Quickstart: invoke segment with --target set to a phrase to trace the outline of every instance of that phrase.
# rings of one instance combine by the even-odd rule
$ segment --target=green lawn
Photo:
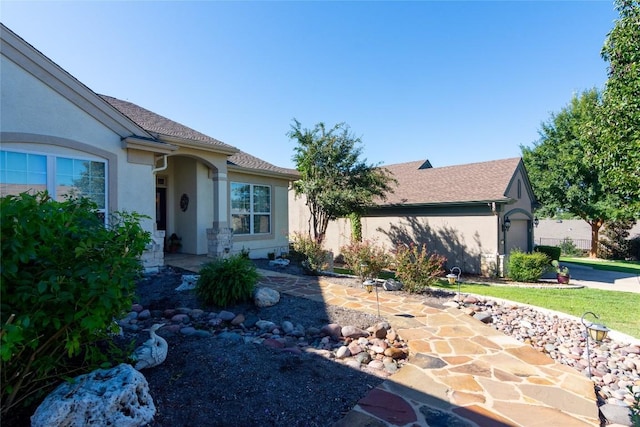
[[[600,270],[615,271],[640,275],[640,261],[620,261],[596,260],[587,258],[569,257],[561,257],[561,261],[573,263],[590,267],[594,269]]]
[[[586,288],[565,290],[555,289],[526,288],[506,287],[475,284],[461,284],[461,292],[494,297],[541,307],[580,317],[587,311],[593,312],[600,317],[599,322],[604,324],[609,328],[632,336],[640,339],[640,293],[634,293],[602,290]],[[437,287],[457,292],[457,285],[450,285],[444,281]],[[592,316],[587,316],[590,321],[594,320]]]

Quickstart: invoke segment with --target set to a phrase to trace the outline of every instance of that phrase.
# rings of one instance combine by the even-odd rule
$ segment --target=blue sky
[[[0,21],[97,93],[128,100],[282,167],[295,167],[291,159],[295,142],[286,137],[294,117],[307,129],[322,121],[328,126],[345,121],[362,140],[363,158],[374,164],[389,164],[428,159],[435,167],[520,156],[520,145],[532,145],[539,137],[540,124],[566,105],[574,94],[593,87],[602,88],[606,81],[606,64],[600,57],[600,48],[618,16],[612,1],[528,1],[294,2],[141,1],[135,2],[1,1]]]

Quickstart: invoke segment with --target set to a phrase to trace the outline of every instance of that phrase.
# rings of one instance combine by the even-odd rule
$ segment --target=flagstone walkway
[[[410,353],[409,363],[375,389],[362,398],[349,414],[333,427],[386,426],[596,426],[600,425],[593,382],[573,369],[556,362],[551,358],[471,317],[456,308],[438,309],[422,304],[417,297],[382,291],[378,293],[380,315],[392,324],[402,339],[408,342]],[[281,292],[351,309],[377,314],[378,310],[375,292],[330,283],[330,278],[303,278],[260,269],[263,284]]]
[[[326,277],[301,277],[265,270],[259,270],[262,275],[261,284],[290,295],[307,298],[350,309],[360,310],[373,314],[378,313],[392,325],[402,339],[408,342],[410,353],[408,364],[361,399],[357,404],[335,427],[430,426],[434,427],[475,426],[600,426],[593,382],[573,369],[556,362],[551,358],[471,317],[456,308],[438,309],[423,304],[418,297],[386,291],[368,293],[363,289],[334,284]]]

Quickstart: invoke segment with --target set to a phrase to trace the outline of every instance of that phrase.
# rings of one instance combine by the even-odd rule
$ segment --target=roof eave
[[[460,201],[440,202],[418,203],[392,203],[378,204],[371,207],[378,208],[384,208],[411,207],[415,208],[420,207],[430,207],[453,206],[485,205],[494,203],[499,204],[509,204],[514,202],[514,199],[508,198],[503,198],[499,199],[492,199],[472,201]]]
[[[228,164],[228,170],[240,173],[261,176],[266,176],[283,179],[292,180],[297,180],[301,177],[299,175],[281,172],[273,171],[262,169],[251,168],[239,166],[238,165]]]
[[[165,143],[138,137],[134,136],[130,136],[122,139],[122,144],[123,148],[140,150],[143,151],[148,151],[159,154],[169,154],[177,150],[179,148],[177,146]]]
[[[195,148],[216,153],[227,155],[232,155],[241,151],[235,147],[227,146],[229,147],[222,146],[218,146],[204,142],[197,141],[185,138],[184,138],[156,133],[155,137],[160,141],[171,145]]]

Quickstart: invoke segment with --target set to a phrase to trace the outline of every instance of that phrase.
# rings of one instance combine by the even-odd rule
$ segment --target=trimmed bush
[[[508,270],[508,274],[511,279],[515,281],[528,282],[537,282],[540,278],[549,268],[549,258],[545,253],[539,252],[530,253],[530,254],[517,251],[512,251],[509,257]]]
[[[125,355],[116,353],[116,347],[104,348],[111,342],[109,333],[115,326],[113,318],[120,318],[130,309],[135,289],[135,282],[141,271],[140,257],[150,239],[150,235],[140,225],[141,216],[133,213],[116,212],[110,216],[108,226],[95,214],[97,206],[87,199],[71,198],[64,202],[53,201],[45,192],[34,195],[24,193],[18,196],[7,196],[0,199],[1,233],[1,337],[2,415],[19,406],[28,406],[39,399],[65,378],[108,366],[118,358],[125,360]]]
[[[200,275],[196,287],[196,295],[204,304],[221,307],[225,307],[229,305],[248,300],[251,298],[259,278],[259,274],[252,261],[240,254],[224,259],[220,259],[212,261],[204,265],[200,271]]]
[[[395,254],[396,276],[404,285],[403,289],[411,293],[416,293],[421,292],[427,289],[439,279],[444,273],[443,266],[446,260],[444,257],[427,251],[426,245],[419,246],[415,244],[408,245],[410,246],[401,245],[397,247]]]
[[[539,245],[534,247],[534,252],[538,252],[541,253],[546,254],[549,259],[548,262],[549,263],[554,260],[558,260],[558,262],[561,255],[561,248],[559,247],[553,246]]]
[[[354,240],[348,245],[341,247],[341,253],[348,268],[352,270],[363,281],[369,278],[377,278],[383,269],[389,265],[390,260],[390,256],[384,248],[376,245],[375,243],[369,240],[359,241]]]

